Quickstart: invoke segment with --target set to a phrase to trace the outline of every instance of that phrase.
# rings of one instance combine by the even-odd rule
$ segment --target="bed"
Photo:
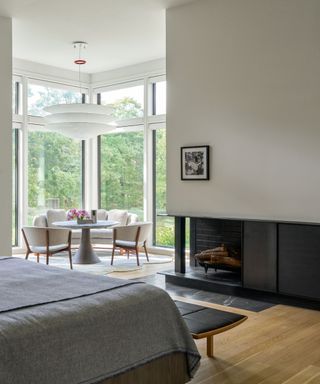
[[[30,383],[35,384],[118,384],[131,383],[176,384],[188,382],[199,367],[200,356],[189,332],[174,303],[165,291],[143,283],[117,279],[61,269],[11,257],[0,257],[0,384]]]

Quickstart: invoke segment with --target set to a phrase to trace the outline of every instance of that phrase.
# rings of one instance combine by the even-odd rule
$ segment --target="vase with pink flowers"
[[[72,220],[76,220],[78,224],[88,224],[93,222],[89,214],[86,210],[82,209],[71,208],[67,213],[67,219],[68,221]]]

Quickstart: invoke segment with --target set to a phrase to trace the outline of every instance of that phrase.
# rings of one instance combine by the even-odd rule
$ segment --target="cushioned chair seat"
[[[30,246],[31,251],[34,253],[39,253],[43,254],[46,253],[47,248],[44,246]],[[59,245],[49,246],[49,252],[54,252],[54,253],[60,250],[65,249],[68,247],[68,244],[61,244]]]
[[[25,227],[21,228],[26,247],[26,254],[25,258],[28,259],[29,255],[33,253],[37,258],[38,264],[40,260],[40,255],[45,255],[46,259],[46,264],[49,265],[49,258],[53,255],[61,251],[68,252],[69,257],[70,267],[72,269],[71,237],[72,234],[70,229],[59,228],[39,227],[34,226],[32,227]]]
[[[113,234],[113,247],[111,261],[111,266],[113,263],[116,247],[127,251],[128,258],[130,252],[135,252],[137,260],[137,264],[139,267],[139,248],[143,248],[148,262],[149,261],[147,249],[146,244],[147,239],[152,227],[152,223],[148,222],[136,222],[135,224],[131,224],[124,226],[115,226]]]
[[[132,241],[116,240],[115,243],[116,246],[126,248],[134,248],[136,247],[136,242]],[[137,244],[140,248],[141,247],[144,245],[144,242],[138,242]]]

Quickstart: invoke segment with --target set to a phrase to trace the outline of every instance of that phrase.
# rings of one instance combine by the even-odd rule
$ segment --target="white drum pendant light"
[[[50,130],[72,138],[84,140],[105,133],[115,130],[116,126],[115,119],[112,115],[112,107],[92,104],[71,103],[73,104],[61,104],[45,107],[44,110],[50,114],[45,117],[45,127]],[[73,43],[74,48],[79,50],[78,58],[73,62],[79,66],[79,82],[80,94],[82,94],[81,79],[81,73],[80,69],[81,65],[87,64],[85,59],[81,58],[81,50],[87,48],[87,43],[78,41]]]

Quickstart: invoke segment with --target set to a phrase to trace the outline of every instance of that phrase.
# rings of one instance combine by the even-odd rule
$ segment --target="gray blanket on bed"
[[[90,295],[100,292],[117,288],[122,286],[135,284],[132,281],[110,278],[50,267],[46,265],[27,262],[22,262],[22,260],[14,257],[6,258],[0,257],[0,292],[7,292],[0,300],[0,312],[36,305],[58,301],[67,300],[78,297]],[[11,272],[16,270],[16,274]],[[23,278],[27,275],[27,279]]]
[[[75,272],[52,267],[41,266],[31,262],[13,258],[0,258],[0,267],[5,273],[0,273],[0,287],[1,291],[0,306],[0,384],[19,384],[23,383],[42,384],[86,384],[95,383],[141,365],[158,357],[177,352],[185,352],[188,364],[190,377],[195,373],[200,359],[197,349],[175,305],[166,292],[157,288],[144,284]],[[16,303],[16,310],[8,300],[9,295]],[[48,295],[48,302],[44,303],[44,293]]]

